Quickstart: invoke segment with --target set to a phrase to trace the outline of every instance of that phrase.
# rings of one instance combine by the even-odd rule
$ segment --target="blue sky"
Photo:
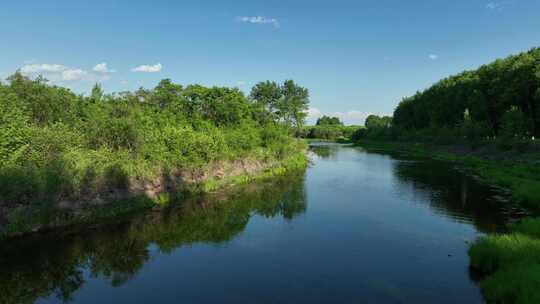
[[[206,85],[237,86],[247,92],[257,81],[293,79],[311,91],[311,122],[319,114],[339,115],[348,123],[362,123],[367,113],[391,114],[400,99],[428,86],[443,77],[540,45],[540,0],[464,0],[444,1],[434,0],[306,1],[302,0],[278,1],[70,1],[49,1],[3,0],[0,12],[0,77],[4,78],[19,68],[30,76],[43,74],[55,83],[72,88],[76,92],[88,92],[93,83],[101,82],[107,92],[137,89],[141,86],[151,88],[161,79],[168,78],[182,84],[198,83]]]

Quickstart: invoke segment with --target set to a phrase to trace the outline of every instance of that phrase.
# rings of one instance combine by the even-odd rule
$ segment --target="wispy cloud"
[[[486,8],[490,10],[501,10],[502,8],[502,3],[500,2],[490,2],[486,4]]]
[[[498,1],[492,1],[487,3],[485,7],[486,7],[486,9],[493,11],[502,11],[502,10],[510,7],[516,4],[516,1],[514,0],[500,0]]]
[[[27,64],[21,67],[20,72],[24,75],[28,77],[34,78],[38,76],[41,76],[53,82],[70,81],[75,81],[86,80],[91,81],[102,80],[106,80],[110,77],[99,77],[101,76],[89,72],[80,68],[74,68],[68,67],[64,65],[58,64],[48,64]]]
[[[323,116],[322,112],[317,108],[311,107],[306,111],[308,121],[309,120],[313,120],[313,121]]]
[[[162,70],[162,66],[161,63],[158,63],[154,65],[140,65],[130,70],[133,72],[137,72],[154,73],[159,72]]]
[[[432,60],[436,60],[440,57],[438,55],[434,54],[430,54],[429,53],[428,58]]]
[[[253,24],[269,24],[274,26],[274,28],[279,28],[280,24],[279,20],[275,18],[271,18],[263,16],[242,16],[237,19],[239,22]]]
[[[98,64],[93,67],[93,71],[94,71],[98,73],[102,73],[104,74],[117,72],[115,71],[117,70],[109,69],[107,63],[103,62]]]
[[[351,125],[363,125],[367,117],[373,113],[371,113],[355,110],[348,110],[350,111],[342,112],[336,112],[331,116],[335,116],[339,118],[340,118],[340,120],[346,124]]]
[[[52,82],[62,82],[85,81],[102,81],[109,80],[111,76],[107,74],[115,71],[107,68],[106,63],[104,67],[100,64],[96,65],[93,69],[94,72],[79,68],[70,67],[60,64],[37,63],[35,64],[26,64],[20,68],[20,72],[27,77],[33,78],[41,76]]]

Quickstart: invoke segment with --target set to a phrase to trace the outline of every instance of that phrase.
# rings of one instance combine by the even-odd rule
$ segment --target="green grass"
[[[491,235],[481,238],[470,248],[469,253],[471,260],[471,266],[487,275],[481,283],[482,292],[489,303],[540,303],[540,248],[540,218],[528,218],[511,228],[511,232],[507,234]]]
[[[535,304],[540,303],[540,263],[516,265],[511,269],[507,269],[497,272],[492,276],[486,279],[481,285],[486,300],[490,303],[505,303],[528,304]]]

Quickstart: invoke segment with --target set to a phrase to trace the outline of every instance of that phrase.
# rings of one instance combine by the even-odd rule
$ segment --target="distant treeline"
[[[338,117],[321,116],[317,121],[315,126],[305,126],[299,129],[298,130],[296,135],[301,138],[318,139],[332,140],[341,139],[350,139],[354,132],[360,128],[359,126],[345,126]]]
[[[302,126],[309,101],[308,91],[290,80],[283,83],[265,82],[256,85],[248,97],[237,88],[205,87],[198,85],[181,86],[165,78],[154,88],[116,94],[105,94],[99,85],[95,86],[89,96],[78,95],[66,88],[50,85],[43,78],[29,79],[17,72],[0,86],[0,208],[33,202],[39,203],[95,194],[112,189],[127,188],[131,179],[152,179],[169,170],[202,168],[213,162],[249,157],[265,160],[279,160],[298,153],[298,144],[292,135],[294,130]]]
[[[366,127],[373,131],[356,134],[360,137],[370,134],[374,137],[392,139],[435,141],[480,140],[492,138],[521,139],[540,135],[540,48],[534,48],[527,52],[501,59],[472,71],[466,71],[439,81],[429,88],[401,101],[395,110],[391,122]]]

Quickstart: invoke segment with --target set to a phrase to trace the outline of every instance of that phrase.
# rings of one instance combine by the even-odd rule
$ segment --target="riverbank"
[[[480,283],[483,294],[489,303],[540,303],[540,295],[537,290],[540,285],[540,218],[529,217],[510,227],[508,232],[504,234],[491,234],[478,239],[470,248],[469,253],[472,268],[482,273],[485,277]],[[436,159],[456,163],[488,184],[508,189],[512,199],[523,206],[534,214],[538,214],[540,207],[540,154],[534,150],[526,152],[507,151],[502,152],[488,146],[472,150],[467,147],[459,146],[440,146],[423,144],[396,142],[361,141],[356,144],[369,151],[404,154],[415,157]]]
[[[497,151],[495,147],[488,146],[473,150],[465,146],[447,146],[416,143],[394,142],[360,141],[355,144],[369,151],[406,154],[414,157],[429,158],[452,162],[460,165],[489,184],[507,189],[511,192],[512,200],[533,211],[540,211],[540,152],[530,151],[521,153],[509,151]]]
[[[284,159],[248,157],[232,161],[220,161],[195,169],[171,171],[141,180],[137,177],[127,178],[127,182],[120,187],[107,187],[105,191],[94,193],[90,196],[85,196],[70,200],[60,200],[52,203],[40,204],[17,205],[10,207],[4,207],[0,209],[0,239],[5,239],[53,229],[64,228],[71,226],[88,225],[117,220],[141,211],[151,209],[159,209],[173,202],[181,201],[193,196],[231,188],[257,180],[266,179],[293,171],[304,170],[307,165],[307,159],[304,145],[300,142],[294,152]]]

